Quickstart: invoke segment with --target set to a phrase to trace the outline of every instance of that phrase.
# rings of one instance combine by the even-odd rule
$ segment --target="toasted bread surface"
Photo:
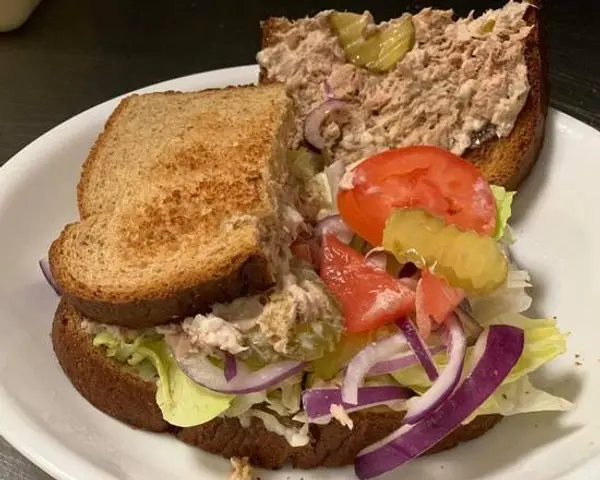
[[[352,464],[359,451],[399,428],[403,414],[389,410],[383,411],[369,411],[351,414],[355,425],[352,431],[335,421],[325,425],[310,425],[311,442],[303,447],[291,447],[284,438],[267,430],[259,419],[253,418],[250,427],[244,429],[236,418],[218,418],[204,425],[186,428],[173,427],[165,422],[155,402],[156,384],[139,377],[134,371],[105,356],[102,349],[92,346],[92,337],[82,326],[83,316],[63,298],[55,315],[52,331],[52,340],[59,363],[77,390],[95,407],[113,417],[135,427],[156,432],[170,432],[185,442],[208,452],[227,457],[248,457],[253,465],[274,469],[290,464],[297,468],[335,467]],[[471,423],[456,430],[427,453],[433,453],[452,448],[458,444],[478,437],[494,426],[502,418],[496,415],[478,417]]]
[[[291,115],[290,102],[280,85],[266,87],[247,86],[191,93],[169,92],[130,96],[123,101],[110,117],[84,165],[78,191],[81,221],[67,226],[51,247],[49,256],[52,273],[71,303],[92,319],[134,328],[156,325],[205,310],[210,304],[268,288],[275,280],[275,246],[277,242],[279,189],[284,171],[282,164],[285,137]]]
[[[512,190],[517,189],[532,169],[543,144],[548,104],[547,61],[539,8],[540,2],[533,0],[526,13],[525,20],[533,28],[525,41],[524,55],[528,71],[528,78],[531,88],[526,102],[518,117],[514,127],[510,134],[503,138],[495,138],[485,141],[480,146],[469,149],[462,155],[479,168],[489,183],[500,185]],[[280,42],[287,31],[291,28],[293,21],[283,17],[273,17],[261,22],[262,48],[267,48]],[[259,82],[266,85],[272,83],[267,71],[261,67],[259,74]]]

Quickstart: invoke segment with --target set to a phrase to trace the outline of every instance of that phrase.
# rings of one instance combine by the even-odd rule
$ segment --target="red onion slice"
[[[328,80],[326,79],[323,83],[323,84],[325,95],[327,99],[331,99],[336,98],[332,87]]]
[[[385,272],[387,268],[388,256],[387,252],[382,247],[375,247],[368,252],[365,256],[365,261],[374,267]]]
[[[423,367],[429,379],[433,382],[438,378],[438,372],[428,347],[418,333],[412,322],[409,318],[405,318],[396,322],[398,326],[402,331],[406,337],[411,348]]]
[[[47,282],[52,288],[58,296],[62,296],[62,291],[57,283],[54,278],[51,271],[48,258],[44,257],[44,258],[40,259],[38,263],[44,277]]]
[[[287,360],[268,365],[257,371],[240,373],[230,381],[226,380],[222,370],[211,363],[205,355],[198,354],[187,356],[181,359],[174,357],[183,372],[192,380],[207,389],[222,393],[235,394],[242,394],[263,391],[276,385],[293,375],[301,371],[307,365],[303,362]]]
[[[410,389],[397,386],[374,386],[359,388],[357,397],[358,403],[354,405],[343,402],[341,389],[337,388],[318,388],[306,390],[302,395],[303,406],[305,411],[310,420],[323,420],[331,417],[330,409],[333,404],[342,406],[346,412],[350,413],[356,411],[366,408],[412,397],[415,394]]]
[[[368,345],[356,354],[347,366],[342,388],[342,398],[345,403],[355,405],[358,403],[358,392],[359,388],[362,384],[367,373],[375,364],[401,351],[407,344],[406,339],[402,333],[398,333],[374,343]]]
[[[231,353],[226,352],[224,362],[224,375],[225,379],[229,382],[236,376],[238,372],[238,368],[237,361],[234,355],[230,354]]]
[[[448,363],[438,378],[426,392],[421,396],[413,399],[402,422],[408,424],[413,424],[418,422],[435,411],[453,392],[456,388],[460,380],[465,358],[467,342],[464,330],[460,321],[453,313],[445,322],[443,326],[446,330],[448,357]]]
[[[325,218],[318,222],[316,229],[317,234],[322,237],[328,234],[332,234],[338,238],[343,243],[347,245],[351,242],[354,232],[349,228],[346,225],[339,214],[335,214]]]
[[[345,101],[333,98],[329,98],[315,108],[307,115],[304,126],[304,137],[306,141],[316,149],[321,150],[325,147],[325,140],[322,135],[321,131],[323,123],[331,113],[339,111],[348,111],[350,108],[350,104]]]
[[[524,341],[524,333],[522,329],[507,325],[493,325],[479,337],[476,343],[484,352],[470,374],[452,395],[431,415],[415,425],[405,425],[390,435],[361,451],[355,461],[355,473],[360,480],[367,480],[381,475],[407,463],[416,458],[442,440],[475,412],[498,388],[517,362],[523,351]]]
[[[337,196],[339,189],[340,182],[346,172],[346,166],[342,160],[339,160],[328,166],[325,169],[325,175],[331,192],[333,205],[336,212],[337,212]]]
[[[387,374],[395,372],[401,369],[409,367],[420,363],[418,357],[410,350],[409,350],[376,364],[368,371],[367,376],[373,376]],[[446,350],[446,346],[438,345],[439,346],[430,347],[429,351],[432,356],[437,354]]]

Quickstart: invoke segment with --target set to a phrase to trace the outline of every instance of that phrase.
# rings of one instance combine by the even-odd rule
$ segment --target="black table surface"
[[[223,0],[204,2],[197,0],[44,0],[30,19],[18,30],[0,35],[0,166],[37,137],[64,120],[96,104],[133,89],[167,79],[223,67],[252,64],[260,44],[259,21],[270,16],[296,17],[314,13],[325,8],[360,11],[369,8],[377,19],[387,19],[406,9],[414,11],[428,5],[453,9],[459,14],[501,6],[504,1],[476,0],[362,1],[322,0],[285,1],[263,0],[246,1]],[[600,129],[600,25],[597,21],[600,4],[592,0],[546,0],[543,11],[550,65],[551,102],[553,106],[595,127]],[[39,479],[48,478],[0,440],[0,478]]]

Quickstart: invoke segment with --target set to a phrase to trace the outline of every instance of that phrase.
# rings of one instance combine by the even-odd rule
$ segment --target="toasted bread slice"
[[[98,409],[119,420],[135,427],[156,432],[170,432],[187,443],[209,452],[227,457],[248,457],[255,466],[275,469],[289,463],[298,468],[334,467],[352,464],[359,451],[399,428],[403,414],[389,410],[367,411],[351,415],[355,423],[354,429],[350,430],[335,421],[327,425],[312,425],[310,432],[312,440],[307,446],[292,448],[284,438],[265,429],[262,421],[253,418],[250,428],[243,428],[236,418],[218,418],[201,426],[185,428],[174,427],[165,422],[155,401],[156,386],[153,380],[143,379],[133,370],[105,356],[103,349],[92,346],[92,335],[82,327],[83,316],[63,298],[55,315],[52,330],[52,341],[57,358],[64,371],[80,394]],[[452,448],[458,444],[478,437],[494,426],[502,418],[497,415],[479,417],[467,425],[456,430],[427,453],[432,453]]]
[[[131,96],[123,100],[111,116],[84,164],[78,192],[81,221],[67,226],[51,247],[49,257],[52,273],[69,301],[93,320],[138,328],[171,322],[176,318],[198,313],[214,302],[230,300],[242,295],[267,288],[275,282],[278,265],[276,257],[280,231],[280,187],[286,172],[283,167],[284,141],[291,116],[291,103],[280,85],[265,87],[248,86],[190,93],[157,93]]]
[[[525,21],[533,28],[526,39],[524,52],[530,86],[530,91],[526,102],[520,113],[513,129],[508,136],[501,138],[493,138],[484,142],[478,147],[468,149],[462,156],[477,165],[488,182],[506,187],[511,190],[516,189],[529,174],[542,147],[548,106],[547,61],[542,27],[540,23],[539,1],[533,0],[525,15]],[[262,48],[271,47],[282,41],[283,35],[291,28],[293,21],[283,17],[272,17],[261,23],[262,41]],[[268,84],[272,82],[266,70],[261,68],[258,79],[261,84]]]

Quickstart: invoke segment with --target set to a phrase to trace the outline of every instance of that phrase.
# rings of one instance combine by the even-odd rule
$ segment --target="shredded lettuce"
[[[249,426],[251,421],[251,417],[255,417],[261,420],[267,430],[281,436],[283,436],[292,447],[301,447],[308,444],[310,441],[309,430],[309,424],[307,423],[296,426],[285,425],[275,416],[258,409],[250,409],[239,417],[240,423],[244,426]]]
[[[516,192],[507,192],[503,187],[492,185],[490,187],[495,198],[497,214],[497,218],[496,229],[494,235],[494,239],[499,240],[503,237],[508,230],[509,232],[507,223],[511,215],[511,207],[514,196]]]
[[[508,313],[520,313],[528,310],[532,303],[532,299],[526,290],[531,286],[529,273],[523,270],[519,270],[516,265],[510,263],[507,279],[505,285],[501,287],[490,295],[483,297],[474,298],[470,299],[473,314],[480,324],[488,324],[501,315]]]
[[[303,374],[297,374],[285,380],[276,388],[268,392],[265,400],[268,408],[282,416],[289,416],[298,412],[301,407],[302,381]]]
[[[491,404],[486,408],[490,409],[495,405],[501,404],[502,408],[508,411],[508,403],[512,402],[516,414],[520,408],[529,408],[529,411],[539,411],[549,406],[554,410],[566,404],[557,400],[550,401],[550,396],[542,396],[543,392],[537,393],[537,397],[530,402],[525,404],[522,395],[517,395],[518,392],[526,390],[527,375],[562,354],[566,352],[566,341],[567,335],[560,332],[557,327],[555,319],[530,319],[518,313],[509,313],[499,316],[487,324],[509,324],[523,329],[525,333],[525,342],[523,352],[519,360],[505,380],[502,387],[487,401]],[[421,365],[414,365],[393,373],[393,377],[402,385],[407,386],[422,394],[432,385]],[[447,364],[446,352],[442,352],[433,357],[438,368],[443,369]],[[469,347],[466,356],[466,364],[468,365],[472,357],[473,347]],[[521,380],[521,390],[515,390],[516,386],[510,387],[514,390],[508,390],[508,386]],[[502,397],[503,402],[498,402],[497,395]],[[507,391],[515,393],[509,397]],[[503,399],[502,394],[507,395],[508,399]],[[475,414],[481,414],[480,409]]]
[[[158,376],[156,400],[165,420],[170,424],[182,427],[195,426],[208,422],[228,409],[234,396],[214,393],[200,386],[187,377],[179,368],[176,362],[171,357],[163,338],[142,335],[130,342],[115,336],[106,330],[97,334],[93,341],[93,345],[106,347],[106,355],[134,367],[151,364]]]
[[[565,399],[550,394],[533,386],[528,376],[524,376],[513,382],[503,385],[468,419],[464,423],[468,423],[478,415],[493,414],[500,414],[504,416],[508,416],[525,413],[545,411],[568,411],[573,408],[573,404]]]

